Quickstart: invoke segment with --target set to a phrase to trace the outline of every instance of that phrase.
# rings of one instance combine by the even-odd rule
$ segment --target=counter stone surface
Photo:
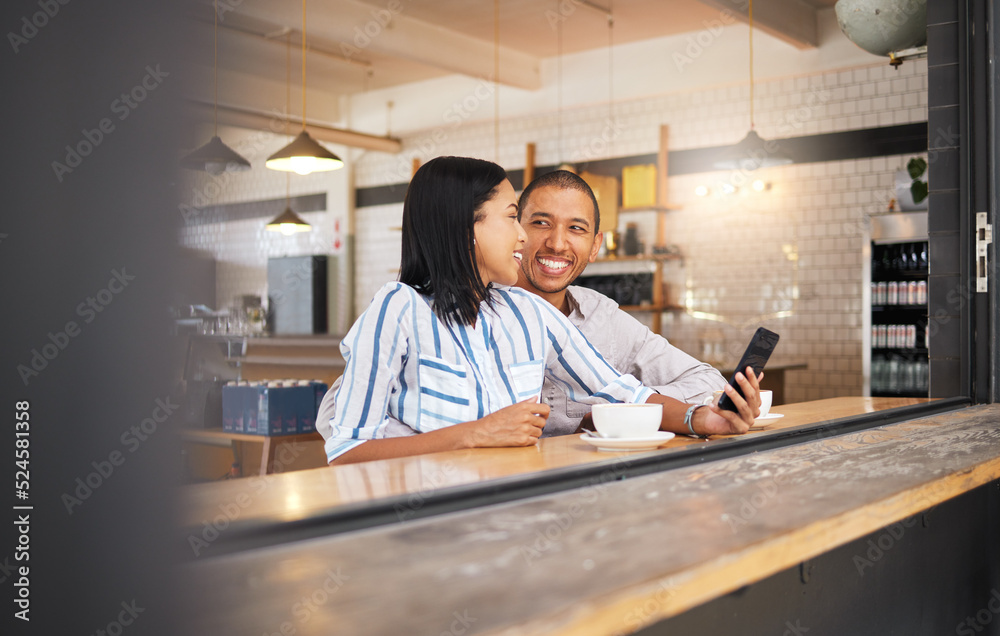
[[[187,608],[195,634],[281,633],[283,624],[301,634],[358,634],[447,633],[458,621],[467,634],[626,634],[768,576],[1000,478],[1000,404],[968,408],[825,439],[619,481],[603,481],[584,488],[463,512],[207,559],[183,567],[181,575],[190,581]]]

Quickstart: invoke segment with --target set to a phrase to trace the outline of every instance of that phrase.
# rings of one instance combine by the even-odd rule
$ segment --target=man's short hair
[[[600,226],[600,213],[597,200],[590,186],[580,176],[565,170],[555,170],[536,177],[522,192],[519,202],[518,220],[531,195],[537,188],[546,187],[556,187],[561,189],[576,190],[582,192],[587,195],[593,204],[594,220],[594,235],[598,233]]]

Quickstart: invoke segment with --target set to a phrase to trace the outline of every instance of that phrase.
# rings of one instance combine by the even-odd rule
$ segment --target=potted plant
[[[907,163],[906,168],[897,172],[895,181],[896,189],[896,199],[900,210],[904,211],[927,210],[927,199],[929,191],[927,176],[928,165],[926,160],[920,157],[914,157]]]

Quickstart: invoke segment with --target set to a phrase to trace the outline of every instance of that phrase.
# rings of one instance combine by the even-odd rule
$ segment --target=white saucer
[[[664,431],[659,431],[648,437],[626,438],[597,438],[585,433],[580,435],[580,439],[602,451],[625,451],[654,449],[660,446],[674,437],[675,433]]]
[[[768,426],[784,416],[783,414],[775,413],[769,413],[768,415],[759,417],[756,418],[754,424],[750,429],[761,428]]]

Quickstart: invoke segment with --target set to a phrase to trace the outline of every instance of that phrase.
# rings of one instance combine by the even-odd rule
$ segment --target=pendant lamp
[[[300,232],[309,232],[313,228],[305,220],[291,209],[290,205],[286,205],[285,209],[281,214],[266,225],[267,230],[280,232],[285,235],[289,235]]]
[[[218,34],[218,11],[213,11],[215,16],[214,29],[214,59],[213,74],[214,96],[214,134],[210,141],[184,157],[181,161],[181,166],[188,169],[205,171],[214,175],[218,175],[224,172],[231,172],[247,170],[251,167],[250,162],[224,144],[218,135],[218,124],[217,120],[218,100],[217,80],[218,72],[217,52]]]
[[[714,163],[714,168],[722,170],[740,170],[751,171],[761,168],[770,167],[792,163],[792,159],[782,152],[779,142],[773,140],[769,141],[762,139],[754,129],[754,87],[753,64],[753,0],[749,0],[748,16],[749,20],[750,116],[750,130],[742,140],[722,153]]]
[[[293,211],[290,205],[290,174],[286,173],[286,205],[284,210],[281,214],[266,225],[266,230],[279,232],[287,236],[295,233],[311,231],[312,227],[301,217]],[[288,133],[288,114],[290,110],[290,33],[286,37],[286,111],[285,132]]]
[[[298,136],[289,144],[269,157],[265,164],[267,168],[282,171],[295,172],[301,175],[305,175],[319,171],[331,171],[343,167],[344,163],[338,156],[325,148],[312,138],[306,130],[306,77],[305,73],[306,59],[306,0],[303,0],[302,57],[302,129]]]

